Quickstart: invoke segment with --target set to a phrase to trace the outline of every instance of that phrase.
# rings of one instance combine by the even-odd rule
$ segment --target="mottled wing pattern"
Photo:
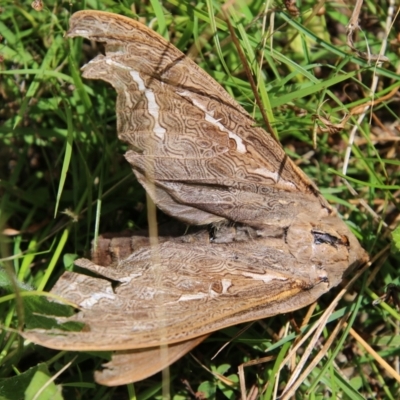
[[[341,280],[343,271],[349,266],[347,245],[338,244],[336,249],[328,244],[314,245],[314,237],[311,231],[311,224],[304,220],[288,229],[288,244],[279,239],[253,237],[243,241],[219,244],[210,242],[207,231],[169,240],[157,246],[145,246],[139,249],[113,267],[103,267],[85,259],[78,260],[75,264],[107,279],[93,277],[66,271],[51,292],[78,305],[82,310],[72,319],[83,322],[91,329],[84,329],[80,332],[42,331],[28,331],[24,335],[31,340],[59,349],[84,350],[119,350],[149,347],[188,340],[228,326],[291,311],[309,304]]]
[[[150,29],[132,19],[103,12],[84,11],[74,14],[70,21],[69,37],[81,36],[104,43],[106,54],[97,56],[83,68],[83,76],[92,79],[101,79],[110,83],[117,91],[118,134],[120,139],[130,144],[132,148],[126,155],[137,177],[152,197],[157,206],[169,214],[192,224],[205,224],[226,219],[260,227],[273,227],[292,217],[306,208],[318,217],[328,215],[331,210],[310,181],[293,163],[269,134],[255,126],[255,122],[240,105],[231,98],[221,86],[176,48]]]
[[[27,332],[25,336],[37,342],[43,342],[48,347],[76,350],[119,350],[152,347],[162,344],[181,342],[235,324],[261,318],[296,309],[313,301],[328,289],[327,272],[323,269],[311,269],[296,260],[285,245],[279,240],[254,239],[249,242],[222,244],[209,243],[207,232],[203,232],[200,239],[199,234],[171,240],[154,247],[143,247],[114,267],[103,267],[85,259],[78,260],[75,264],[108,279],[96,278],[72,272],[65,272],[51,292],[78,305],[82,309],[77,315],[69,319],[83,322],[90,328],[79,332],[46,331],[42,332]],[[344,257],[340,262],[346,264],[348,260]],[[60,323],[67,321],[59,318]],[[294,277],[293,270],[297,271]]]

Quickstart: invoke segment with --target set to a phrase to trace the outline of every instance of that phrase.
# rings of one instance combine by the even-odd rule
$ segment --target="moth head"
[[[326,217],[319,219],[306,214],[298,214],[287,230],[286,240],[291,253],[298,261],[302,265],[312,264],[321,269],[326,271],[330,287],[335,286],[340,283],[343,277],[359,266],[367,260],[367,256],[355,237],[345,223],[336,217]]]

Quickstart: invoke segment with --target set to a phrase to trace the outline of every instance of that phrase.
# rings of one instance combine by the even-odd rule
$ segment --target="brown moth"
[[[308,305],[341,282],[342,278],[366,259],[365,253],[354,236],[307,177],[287,156],[273,138],[256,124],[246,111],[225,92],[223,88],[181,52],[149,28],[129,18],[99,11],[80,11],[72,16],[67,37],[79,36],[105,44],[106,54],[100,55],[83,67],[83,76],[90,79],[101,79],[110,83],[117,92],[118,137],[132,147],[125,155],[135,175],[158,207],[166,213],[190,225],[214,225],[212,238],[206,229],[193,234],[160,240],[157,246],[141,241],[131,254],[108,267],[82,258],[75,263],[97,275],[93,277],[66,271],[56,284],[52,292],[79,305],[80,311],[71,319],[85,323],[85,329],[77,332],[33,330],[22,333],[25,338],[51,348],[71,350],[116,350],[112,360],[95,378],[100,384],[115,385],[140,380],[157,372],[189,351],[212,332],[228,326],[288,312]]]

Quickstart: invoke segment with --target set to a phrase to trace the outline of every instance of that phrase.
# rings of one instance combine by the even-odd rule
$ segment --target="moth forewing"
[[[155,248],[151,246],[144,246],[111,268],[98,265],[84,259],[78,260],[76,264],[108,279],[96,278],[67,271],[53,289],[53,293],[79,305],[82,310],[69,320],[84,322],[91,329],[66,334],[61,332],[59,336],[45,332],[26,332],[25,336],[36,342],[44,343],[49,347],[79,350],[119,350],[151,347],[163,344],[177,343],[210,333],[228,326],[291,311],[310,304],[333,285],[337,285],[348,265],[348,248],[339,244],[335,248],[325,243],[314,246],[312,232],[303,230],[298,233],[303,235],[303,242],[309,240],[308,246],[301,247],[298,255],[284,240],[263,237],[221,244],[207,240],[207,231],[165,241]],[[289,228],[286,238],[290,243],[293,239]],[[158,273],[161,266],[165,272],[160,281]],[[160,315],[156,314],[161,304],[163,311]],[[158,255],[157,263],[152,255],[155,251]],[[256,233],[247,227],[248,235]],[[110,279],[118,283],[113,288]],[[297,249],[298,240],[291,244]],[[330,252],[332,247],[335,251],[336,258]],[[305,251],[308,263],[303,261]],[[328,253],[330,258],[323,260]]]
[[[157,357],[159,345],[172,345],[171,358],[156,364],[158,369],[173,361],[213,331],[236,324],[291,311],[308,305],[341,281],[342,277],[366,259],[365,253],[352,233],[338,217],[313,184],[265,131],[257,127],[250,115],[227,94],[222,87],[177,49],[149,28],[128,18],[98,11],[81,11],[71,17],[68,37],[80,36],[105,43],[106,55],[100,55],[83,67],[84,77],[108,81],[117,90],[117,121],[119,138],[131,145],[126,157],[139,181],[157,206],[170,215],[194,225],[214,224],[214,233],[205,230],[196,234],[163,240],[155,247],[145,243],[111,268],[82,259],[76,264],[97,274],[97,278],[75,273],[65,273],[52,291],[56,294],[78,304],[81,309],[71,320],[83,321],[87,328],[77,332],[31,330],[22,334],[30,340],[56,349],[128,351],[110,366],[110,377],[97,378],[104,384],[113,384],[120,370],[124,381],[140,379],[142,375],[124,371],[127,361],[138,362],[145,357]]]
[[[181,52],[154,32],[136,21],[107,13],[85,11],[74,14],[70,22],[69,37],[80,36],[105,43],[106,55],[100,55],[83,67],[83,76],[92,79],[102,79],[113,85],[117,92],[117,108],[118,134],[121,139],[132,145],[133,150],[127,153],[127,157],[137,175],[154,168],[154,176],[150,176],[157,187],[173,197],[175,202],[189,207],[192,203],[195,208],[236,221],[247,223],[252,220],[262,224],[263,219],[275,219],[277,214],[281,216],[298,214],[305,207],[317,214],[331,209],[306,176],[285,154],[282,148],[262,129],[255,127],[255,122],[245,110],[227,94],[223,88]],[[172,215],[182,219],[163,200],[154,197],[153,201],[161,208]],[[265,196],[282,199],[271,208],[265,202]],[[307,195],[294,203],[292,193]],[[205,224],[202,220],[194,219],[192,224]],[[256,214],[254,207],[262,211],[266,216]],[[242,211],[239,216],[236,211],[239,205]],[[251,200],[242,199],[248,193]],[[240,198],[235,197],[235,191],[240,194]],[[177,194],[185,197],[177,200]]]

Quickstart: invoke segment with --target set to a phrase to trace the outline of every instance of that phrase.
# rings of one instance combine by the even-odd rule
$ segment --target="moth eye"
[[[349,241],[347,237],[343,235],[342,234],[340,238],[337,237],[324,232],[312,231],[312,233],[314,237],[314,243],[318,245],[323,244],[328,244],[336,248],[337,245],[342,245],[347,246],[349,245]]]

